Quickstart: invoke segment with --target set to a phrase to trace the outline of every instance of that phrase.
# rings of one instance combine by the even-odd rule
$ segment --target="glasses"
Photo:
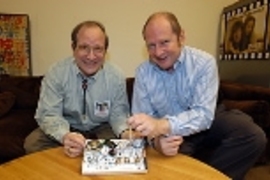
[[[97,46],[91,47],[87,45],[78,45],[77,47],[78,51],[79,51],[84,54],[89,54],[92,50],[92,53],[96,55],[100,55],[104,53],[105,49],[105,48],[101,46]]]

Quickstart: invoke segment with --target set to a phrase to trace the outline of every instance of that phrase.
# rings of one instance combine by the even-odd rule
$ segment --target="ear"
[[[184,29],[181,29],[180,36],[179,34],[179,38],[178,41],[179,39],[179,44],[182,45],[186,42],[185,41],[186,38]]]
[[[71,47],[73,51],[74,51],[76,47],[75,48],[75,44],[76,43],[72,42]]]
[[[74,43],[71,44],[72,52],[72,53],[75,58],[75,48],[76,48]]]

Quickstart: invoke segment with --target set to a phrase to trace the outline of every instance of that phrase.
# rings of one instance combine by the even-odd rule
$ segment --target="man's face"
[[[101,29],[97,27],[82,27],[79,31],[77,35],[77,44],[75,48],[74,46],[73,53],[77,65],[82,72],[83,73],[87,76],[94,75],[102,66],[105,60],[105,52],[106,54],[105,45],[105,36]]]
[[[145,40],[150,58],[152,62],[156,63],[161,69],[165,70],[169,70],[174,67],[173,66],[180,54],[181,48],[181,46],[183,39],[182,35],[179,35],[179,37],[174,33],[173,32],[170,24],[166,19],[162,18],[157,18],[159,19],[153,19],[147,26],[144,33]]]

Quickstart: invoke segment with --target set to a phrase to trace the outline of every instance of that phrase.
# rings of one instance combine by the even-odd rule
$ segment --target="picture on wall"
[[[27,76],[31,75],[31,68],[30,45],[30,35],[29,16],[25,14],[0,14],[0,74],[6,74],[23,76]]]
[[[270,29],[269,27],[270,0],[251,0],[249,1],[244,1],[247,3],[237,3],[230,7],[224,9],[221,19],[221,28],[219,48],[219,56],[220,60],[269,60],[270,58],[269,47]]]

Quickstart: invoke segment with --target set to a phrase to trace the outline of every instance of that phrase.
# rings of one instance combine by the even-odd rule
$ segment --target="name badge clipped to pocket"
[[[107,100],[102,102],[96,101],[95,102],[94,106],[95,108],[94,112],[95,116],[102,117],[107,117],[109,115],[110,107],[110,102],[111,101]]]

